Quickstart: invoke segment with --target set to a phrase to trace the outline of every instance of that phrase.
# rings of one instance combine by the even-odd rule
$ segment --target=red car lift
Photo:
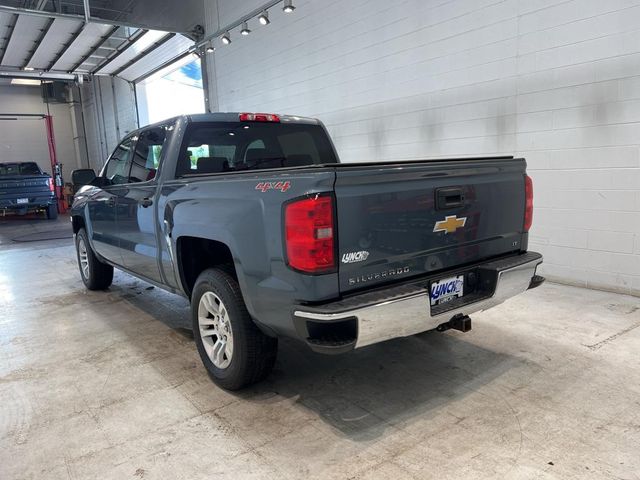
[[[64,189],[61,166],[58,162],[57,157],[53,125],[53,117],[50,115],[45,115],[44,117],[47,135],[48,146],[54,182],[54,189],[56,194],[58,205],[58,209],[59,213],[64,213],[66,210],[66,204],[64,199],[63,190]]]

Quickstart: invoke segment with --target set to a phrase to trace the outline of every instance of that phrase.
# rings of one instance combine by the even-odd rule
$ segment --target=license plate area
[[[25,204],[29,203],[29,199],[27,198],[18,198],[17,200],[17,204]]]
[[[430,305],[432,306],[441,305],[461,297],[464,295],[465,279],[465,274],[460,274],[436,280],[430,283],[429,287],[430,297]]]

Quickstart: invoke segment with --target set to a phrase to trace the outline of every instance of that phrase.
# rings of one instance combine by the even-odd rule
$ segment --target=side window
[[[151,180],[155,178],[162,150],[167,137],[167,131],[165,127],[158,127],[142,132],[139,136],[133,157],[132,165],[129,177],[129,183],[143,182]]]
[[[110,181],[110,183],[115,185],[129,183],[129,172],[131,167],[132,151],[132,139],[128,138],[121,143],[115,150],[111,156],[104,170],[103,176]]]

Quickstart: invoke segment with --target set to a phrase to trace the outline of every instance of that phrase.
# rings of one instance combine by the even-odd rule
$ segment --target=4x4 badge
[[[444,220],[436,222],[433,231],[435,233],[444,231],[446,235],[449,233],[453,233],[459,228],[464,227],[466,223],[467,217],[463,217],[459,218],[455,215],[451,216],[446,216]]]
[[[263,192],[264,193],[269,190],[276,190],[280,191],[284,193],[291,187],[291,183],[288,181],[280,182],[261,182],[256,185],[255,189]]]

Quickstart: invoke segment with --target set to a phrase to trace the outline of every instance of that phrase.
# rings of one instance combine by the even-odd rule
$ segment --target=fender
[[[176,277],[184,294],[188,297],[178,252],[178,242],[181,237],[192,237],[214,241],[226,245],[231,253],[237,277],[245,303],[250,313],[256,316],[253,300],[256,283],[260,281],[260,277],[270,272],[270,255],[266,246],[266,239],[261,219],[247,219],[247,205],[236,209],[228,204],[221,210],[219,205],[217,210],[222,211],[222,215],[216,215],[215,200],[202,199],[167,202],[163,222],[164,236],[165,242],[171,242],[169,248]],[[249,282],[247,276],[253,277]]]

